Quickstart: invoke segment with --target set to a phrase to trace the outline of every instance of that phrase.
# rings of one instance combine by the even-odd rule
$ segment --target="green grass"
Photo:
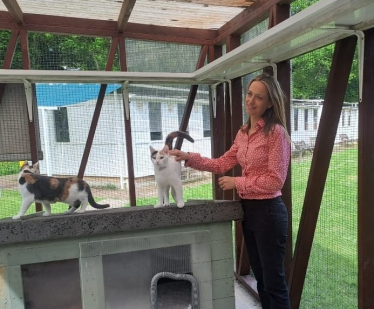
[[[1,193],[0,202],[1,207],[0,208],[0,218],[6,218],[11,217],[18,213],[20,209],[21,201],[21,197],[18,191],[3,189]],[[52,213],[62,213],[68,209],[68,205],[63,203],[57,203],[52,205]],[[35,204],[31,205],[26,214],[30,214],[35,213]],[[6,207],[2,206],[6,205]]]
[[[19,164],[18,162],[0,162],[0,176],[11,175],[19,172],[20,169]]]
[[[301,303],[300,309],[319,308],[357,308],[357,148],[350,148],[334,153],[331,160],[318,220]],[[302,161],[293,163],[292,169],[293,205],[293,238],[296,242],[299,221],[301,214],[311,161],[310,158]]]
[[[186,201],[190,199],[206,199],[210,200],[213,199],[212,190],[212,185],[212,183],[205,184],[194,187],[190,187],[184,188],[183,195],[184,200]],[[137,206],[145,206],[154,205],[158,202],[156,197],[153,198],[138,198],[136,202]]]
[[[301,302],[300,309],[324,309],[357,308],[357,148],[353,147],[333,153],[331,161],[313,244]],[[292,214],[293,242],[295,243],[297,235],[311,161],[311,156],[307,156],[301,159],[294,160],[292,164],[292,189],[293,207]],[[0,218],[12,216],[18,212],[21,200],[18,192],[4,189],[0,201]],[[212,186],[211,183],[184,189],[184,199],[212,199]],[[136,204],[140,206],[156,204],[156,197],[138,199]],[[57,203],[52,207],[53,213],[61,213],[68,208],[65,204]],[[34,212],[35,208],[31,206],[28,213]]]

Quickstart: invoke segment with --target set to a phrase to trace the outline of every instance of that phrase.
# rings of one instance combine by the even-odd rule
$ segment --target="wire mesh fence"
[[[101,203],[109,203],[113,207],[129,207],[128,170],[134,169],[137,205],[153,205],[156,201],[157,193],[149,146],[159,149],[163,146],[166,135],[179,128],[189,93],[190,85],[179,85],[133,84],[129,86],[133,166],[128,166],[126,142],[125,116],[120,84],[109,84],[107,89],[84,176],[92,188],[95,199]],[[356,55],[353,65],[335,141],[312,250],[300,308],[357,308],[357,202],[358,72]],[[76,176],[80,167],[97,101],[100,85],[85,83],[79,84],[36,84],[35,91],[37,104],[33,114],[38,119],[37,133],[41,154],[40,166],[42,174],[58,177]],[[291,123],[292,159],[292,214],[293,240],[297,235],[314,148],[324,104],[324,99],[334,46],[328,46],[291,60],[292,70]],[[26,106],[24,92],[7,86],[0,108],[0,141],[9,156],[0,163],[0,218],[10,217],[18,212],[21,201],[17,185],[17,174],[23,160],[29,160],[30,141],[23,137],[28,135]],[[29,38],[31,69],[91,70],[105,70],[111,40],[106,38],[90,38],[62,35],[30,33]],[[127,39],[125,43],[128,71],[151,72],[194,72],[200,52],[200,46],[140,41]],[[195,139],[194,144],[184,140],[182,150],[198,152],[210,158],[211,152],[209,93],[208,86],[199,86],[187,131]],[[183,168],[184,199],[212,199],[212,183],[211,174]],[[241,42],[246,42],[267,29],[268,19],[241,37]],[[296,0],[290,8],[293,14],[318,1],[314,0]],[[21,104],[18,113],[23,114],[18,123],[7,116],[9,106],[15,106],[16,101]],[[22,69],[22,56],[18,42],[11,69]],[[243,103],[247,85],[252,76],[260,72],[242,78]],[[8,31],[0,31],[0,41],[8,42],[12,33]],[[4,62],[6,45],[0,43],[0,68]],[[66,205],[57,204],[52,208],[54,213],[59,213],[67,209]],[[116,54],[112,70],[120,70]],[[22,151],[16,147],[20,140]],[[247,117],[243,113],[243,124]],[[33,206],[29,213],[36,211]]]
[[[339,122],[322,201],[302,296],[300,308],[357,308],[357,165],[358,155],[357,151],[358,129],[358,87],[357,80],[352,79],[349,83]],[[293,204],[292,215],[293,238],[296,240],[316,138],[318,133],[323,137],[324,132],[318,132],[320,118],[323,111],[324,97],[333,51],[332,45],[296,58],[292,60],[293,96],[291,115],[291,137],[293,145],[292,155],[292,198]],[[358,67],[354,64],[350,76],[356,76]]]

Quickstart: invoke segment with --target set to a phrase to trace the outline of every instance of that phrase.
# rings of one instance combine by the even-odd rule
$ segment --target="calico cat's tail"
[[[87,193],[88,201],[91,206],[97,209],[104,209],[110,207],[110,205],[108,204],[104,204],[104,205],[96,203],[93,197],[90,187],[87,185],[86,189]]]
[[[186,139],[193,143],[194,143],[194,139],[189,135],[185,132],[181,131],[176,131],[169,133],[165,140],[165,146],[166,144],[169,148],[170,151],[172,149],[172,145],[174,138],[179,137],[185,138]]]

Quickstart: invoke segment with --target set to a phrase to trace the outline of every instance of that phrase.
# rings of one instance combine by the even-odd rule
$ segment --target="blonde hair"
[[[273,129],[276,124],[280,125],[284,128],[287,135],[286,120],[284,102],[286,97],[280,86],[278,81],[272,76],[268,74],[264,73],[253,78],[248,84],[247,89],[248,90],[251,84],[255,81],[261,82],[266,86],[268,94],[272,107],[266,110],[262,116],[265,122],[264,131],[266,137]],[[244,126],[242,126],[242,130],[248,133],[251,127],[250,116]]]

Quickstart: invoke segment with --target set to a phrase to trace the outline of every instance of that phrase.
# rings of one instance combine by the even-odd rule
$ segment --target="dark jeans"
[[[290,304],[287,285],[285,277],[284,263],[286,248],[288,216],[286,207],[280,196],[274,199],[258,200],[242,200],[244,215],[244,221],[242,222],[243,232],[249,257],[250,264],[257,282],[257,288],[263,309],[290,309]]]

